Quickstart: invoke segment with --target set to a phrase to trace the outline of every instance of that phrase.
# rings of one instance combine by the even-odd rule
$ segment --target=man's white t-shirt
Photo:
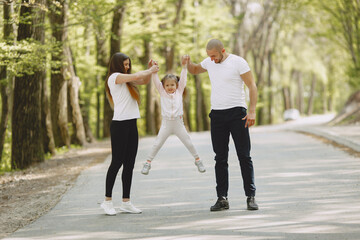
[[[201,63],[202,68],[206,69],[209,75],[212,87],[211,92],[211,109],[216,110],[220,110],[227,109],[235,107],[242,107],[247,108],[244,87],[244,83],[240,75],[250,71],[250,68],[246,60],[239,56],[229,54],[227,58],[222,62],[217,64],[211,61],[210,57],[204,59]]]
[[[140,118],[140,114],[138,105],[137,101],[133,98],[132,97],[126,85],[126,83],[118,84],[115,83],[116,77],[117,77],[119,73],[112,73],[108,79],[108,84],[114,103],[114,111],[113,120],[121,121],[124,120],[136,119]]]

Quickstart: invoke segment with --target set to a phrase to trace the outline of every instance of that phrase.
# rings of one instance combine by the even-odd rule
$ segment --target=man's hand
[[[150,59],[148,63],[148,68],[150,68],[154,65],[158,65],[159,64],[155,61],[151,59]]]
[[[189,55],[183,55],[181,58],[181,63],[183,67],[187,65],[188,64],[190,59]]]
[[[245,127],[245,128],[248,127],[250,127],[254,125],[255,124],[256,114],[257,113],[249,111],[248,114],[241,120],[245,120],[246,118]]]

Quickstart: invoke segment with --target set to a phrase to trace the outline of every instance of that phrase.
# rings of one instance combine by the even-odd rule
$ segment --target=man
[[[240,165],[245,193],[247,197],[247,210],[258,210],[258,206],[255,200],[255,193],[256,189],[254,181],[254,175],[253,164],[250,155],[250,140],[248,127],[255,125],[255,111],[257,99],[257,88],[248,64],[243,58],[226,52],[221,40],[213,39],[208,42],[206,49],[208,57],[199,64],[192,63],[188,54],[188,71],[193,74],[208,72],[212,87],[211,96],[211,111],[209,115],[211,120],[211,136],[215,159],[216,188],[218,200],[210,209],[212,211],[219,211],[229,209],[228,194],[228,161],[229,139],[230,133],[233,139]],[[249,89],[250,97],[250,105],[247,112],[247,107],[245,99],[244,82]]]

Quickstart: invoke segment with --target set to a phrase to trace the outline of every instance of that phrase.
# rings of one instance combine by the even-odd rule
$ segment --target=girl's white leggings
[[[172,134],[176,135],[186,147],[196,160],[199,157],[187,131],[184,125],[183,119],[182,115],[177,117],[173,119],[170,119],[163,117],[161,127],[157,136],[154,144],[150,153],[148,157],[148,160],[152,161],[158,152],[165,142],[168,137]]]

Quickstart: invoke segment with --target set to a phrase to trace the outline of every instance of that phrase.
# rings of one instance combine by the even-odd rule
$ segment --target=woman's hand
[[[157,64],[153,64],[155,65],[152,65],[149,69],[151,73],[155,73],[159,71],[159,66]]]

